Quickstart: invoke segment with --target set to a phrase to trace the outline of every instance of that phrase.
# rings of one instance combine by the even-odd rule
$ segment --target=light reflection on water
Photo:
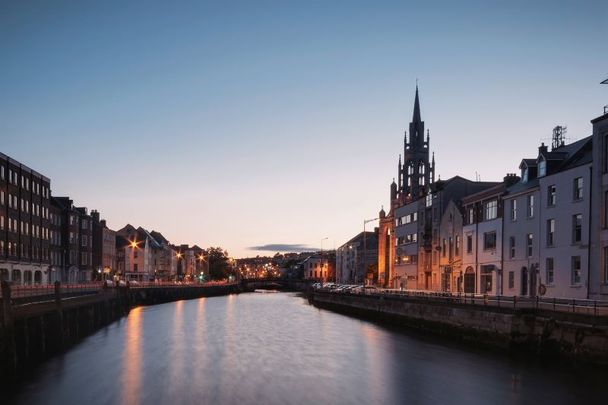
[[[605,373],[572,371],[564,367],[548,367],[511,360],[506,356],[476,350],[428,337],[415,336],[390,328],[314,308],[304,300],[291,294],[258,294],[254,293],[185,301],[133,309],[128,317],[105,328],[61,356],[56,357],[41,367],[15,398],[15,403],[58,404],[244,404],[497,404],[542,403],[565,404],[604,400],[601,382],[607,380]]]
[[[141,389],[141,362],[142,308],[138,307],[133,309],[130,313],[126,325],[124,337],[125,337],[122,371],[123,370],[121,381],[124,382],[119,385],[122,389],[122,404],[132,404],[139,403],[139,392]]]

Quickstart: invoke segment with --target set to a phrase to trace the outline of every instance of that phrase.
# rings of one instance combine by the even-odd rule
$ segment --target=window
[[[583,198],[583,177],[579,177],[574,179],[573,185],[574,189],[573,198],[575,200],[579,200]]]
[[[509,289],[513,289],[514,287],[514,271],[510,271],[508,275],[508,287]]]
[[[456,256],[460,255],[460,235],[457,235],[455,238],[455,254]]]
[[[447,246],[446,245],[446,241],[445,237],[442,241],[442,256],[445,257],[446,257]]]
[[[513,236],[509,238],[509,256],[511,259],[515,257],[515,236],[514,238]]]
[[[510,217],[512,221],[516,221],[517,217],[517,201],[518,200],[514,199],[510,201],[511,208],[510,213],[511,211]]]
[[[546,284],[550,284],[549,285],[554,283],[554,259],[549,257],[547,258],[546,259]]]
[[[527,167],[526,166],[523,170],[522,168],[522,183],[527,183],[528,179],[528,176],[529,172]]]
[[[82,220],[81,227],[83,229],[87,229],[88,225],[88,221],[85,219],[86,220]]]
[[[581,283],[581,257],[579,256],[572,256],[571,261],[571,281],[572,285],[576,285]]]
[[[133,267],[134,272],[138,272],[138,265],[139,264],[135,263],[134,262]],[[316,275],[316,270],[315,273]]]
[[[488,232],[484,233],[484,250],[496,249],[496,232],[494,231],[492,232]]]
[[[546,162],[543,158],[538,164],[538,177],[542,177],[546,175]]]
[[[550,207],[555,206],[556,202],[556,186],[554,185],[549,185],[547,189],[547,205]]]
[[[533,253],[533,234],[527,234],[526,241],[527,239],[526,247],[527,245],[527,257],[532,257]]]
[[[426,200],[426,207],[431,207],[432,205],[432,195],[430,192],[428,195],[427,193]]]
[[[84,247],[88,246],[87,245],[87,237],[86,235],[82,235],[81,245]]]
[[[534,195],[528,195],[527,198],[527,214],[528,218],[532,218],[534,215]]]
[[[472,207],[471,206],[468,210],[468,224],[473,224],[475,222],[474,217],[474,208]]]
[[[453,257],[453,238],[451,237],[449,237],[449,250],[448,248],[449,256],[449,260],[451,261]]]
[[[605,191],[604,202],[604,228],[608,228],[608,190],[606,193]]]
[[[472,253],[472,235],[467,235],[467,245],[466,250],[467,248],[467,253],[470,254]]]
[[[547,232],[546,238],[546,242],[547,246],[553,246],[554,244],[555,224],[555,219],[548,219],[547,222],[547,228],[546,232]]]
[[[580,243],[582,239],[582,214],[575,214],[577,215],[573,215],[573,234],[572,239],[573,243]]]
[[[492,265],[482,265],[480,271],[480,292],[483,294],[492,293],[492,271],[495,267]]]
[[[497,212],[498,204],[497,200],[494,200],[490,201],[485,204],[484,217],[485,220],[491,220],[497,218]]]
[[[5,195],[4,191],[0,191],[0,205],[4,205],[5,203]]]
[[[603,248],[604,270],[604,283],[607,284],[608,284],[608,246]]]

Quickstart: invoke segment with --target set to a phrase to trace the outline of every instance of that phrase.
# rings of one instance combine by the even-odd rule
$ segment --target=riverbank
[[[503,307],[487,307],[482,305],[460,304],[424,301],[403,297],[372,295],[340,294],[329,292],[313,291],[309,296],[310,302],[317,307],[374,320],[388,322],[449,337],[453,339],[506,350],[529,353],[539,357],[554,358],[562,358],[605,366],[608,365],[608,317],[589,316],[581,314],[570,314],[530,309],[515,309]]]
[[[49,298],[21,305],[14,305],[11,299],[9,290],[3,288],[2,305],[0,316],[0,387],[5,388],[10,387],[17,382],[30,370],[47,359],[72,347],[84,338],[128,314],[132,308],[144,305],[152,305],[181,300],[234,294],[242,291],[241,284],[172,286],[141,288],[127,288],[123,287],[106,289],[93,294],[64,298],[57,292],[55,298]]]

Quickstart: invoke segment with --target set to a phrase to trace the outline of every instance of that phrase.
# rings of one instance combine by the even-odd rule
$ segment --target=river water
[[[128,316],[89,337],[63,355],[55,357],[40,367],[19,390],[10,402],[30,404],[393,404],[558,404],[605,403],[608,383],[607,373],[597,370],[577,370],[564,366],[541,364],[424,336],[315,308],[294,293],[250,293],[185,301],[132,309]]]

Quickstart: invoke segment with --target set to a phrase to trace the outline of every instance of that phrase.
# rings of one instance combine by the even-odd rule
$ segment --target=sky
[[[111,228],[118,229],[128,223],[161,232],[172,242],[225,247],[233,257],[272,254],[279,249],[335,248],[363,230],[363,220],[376,218],[381,207],[389,204],[389,186],[397,170],[397,160],[403,146],[403,133],[411,122],[416,81],[419,85],[422,117],[430,133],[438,174],[443,180],[455,175],[487,181],[500,180],[507,172],[516,172],[521,158],[536,157],[540,142],[550,143],[552,127],[566,124],[570,141],[591,135],[590,120],[600,115],[608,101],[608,86],[598,84],[608,77],[608,1],[480,1],[474,2],[294,1],[0,1],[0,151],[51,178],[52,195],[72,197],[76,205],[99,210]]]

